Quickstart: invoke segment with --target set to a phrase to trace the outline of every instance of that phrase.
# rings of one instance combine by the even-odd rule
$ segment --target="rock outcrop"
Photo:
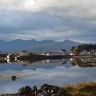
[[[29,86],[27,86],[23,87],[18,90],[18,93],[14,94],[10,94],[0,95],[1,96],[69,96],[69,95],[65,89],[64,91],[64,89],[57,86],[55,86],[51,85],[46,84],[42,85],[38,90],[37,87],[38,86],[33,86],[32,88]]]

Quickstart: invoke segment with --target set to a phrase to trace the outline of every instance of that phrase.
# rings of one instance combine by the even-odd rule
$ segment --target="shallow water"
[[[28,86],[33,86],[35,85],[39,87],[45,83],[54,85],[63,86],[66,84],[73,84],[84,81],[96,81],[96,72],[95,61],[92,63],[89,62],[89,59],[81,59],[81,61],[79,59],[75,58],[77,59],[69,60],[64,60],[66,59],[58,60],[52,60],[40,61],[31,63],[27,61],[26,62],[20,61],[21,62],[7,63],[0,63],[0,94],[9,93],[14,93],[18,91],[18,89],[22,87],[23,86],[30,85]],[[16,76],[17,78],[14,82],[11,78],[12,76]],[[88,63],[88,64],[86,63],[87,61]],[[81,62],[82,61],[83,61],[83,63]]]

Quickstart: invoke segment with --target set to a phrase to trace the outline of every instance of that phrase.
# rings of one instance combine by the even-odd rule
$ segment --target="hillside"
[[[51,40],[36,41],[35,39],[30,40],[26,40],[16,39],[18,40],[6,41],[0,40],[0,45],[1,45],[0,47],[0,51],[3,52],[16,52],[20,51],[25,50],[36,52],[52,51],[57,51],[61,49],[71,50],[69,49],[73,46],[78,46],[80,43],[68,40],[62,41],[63,42],[58,42]]]

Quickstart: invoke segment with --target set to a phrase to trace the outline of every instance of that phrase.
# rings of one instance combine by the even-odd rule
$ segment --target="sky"
[[[26,40],[32,39],[41,40],[49,39],[50,40],[62,41],[66,39],[68,39],[80,42],[95,42],[96,40],[95,35],[96,37],[96,0],[0,0],[0,39],[3,40],[23,39]]]

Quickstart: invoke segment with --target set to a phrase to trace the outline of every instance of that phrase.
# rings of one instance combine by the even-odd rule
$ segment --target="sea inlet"
[[[28,60],[28,61],[19,60],[18,62],[0,62],[0,94],[12,93],[16,93],[19,89],[20,88],[24,86],[35,86],[39,87],[44,84],[55,85],[62,87],[67,84],[75,84],[77,83],[86,81],[87,82],[94,81],[95,83],[96,79],[96,58],[90,58],[86,57],[84,58],[80,58],[60,59],[51,60],[53,59],[37,61]]]

